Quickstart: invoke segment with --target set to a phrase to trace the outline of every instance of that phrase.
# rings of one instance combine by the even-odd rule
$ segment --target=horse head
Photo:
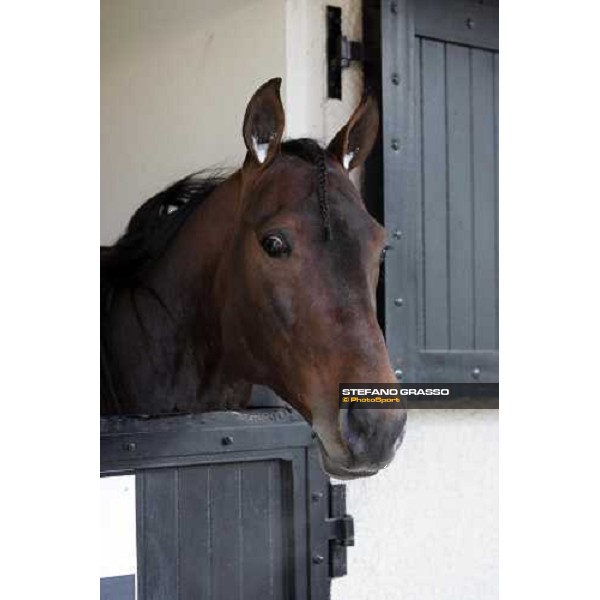
[[[347,123],[324,150],[313,140],[294,140],[282,143],[285,117],[279,93],[280,80],[274,79],[261,86],[247,105],[242,134],[248,151],[241,172],[237,226],[221,257],[218,275],[219,304],[227,318],[222,319],[223,344],[233,350],[236,377],[268,386],[306,417],[317,434],[326,470],[332,475],[348,478],[373,474],[390,462],[403,437],[406,413],[405,409],[361,408],[339,409],[338,384],[342,382],[396,383],[376,314],[376,290],[386,243],[386,231],[368,214],[363,200],[348,174],[363,163],[370,152],[377,136],[379,117],[375,99],[366,95]]]
[[[338,383],[396,383],[376,314],[376,289],[386,242],[386,232],[370,215],[348,174],[363,163],[376,141],[379,117],[375,100],[367,95],[326,149],[310,139],[283,141],[285,115],[280,96],[280,79],[272,79],[259,88],[249,102],[243,124],[243,138],[247,152],[242,168],[222,182],[191,175],[147,201],[134,215],[123,238],[102,253],[102,349],[103,413],[162,413],[244,407],[254,384],[266,385],[307,418],[318,438],[326,471],[338,477],[350,478],[374,474],[391,461],[403,435],[407,412],[401,408],[339,408]]]

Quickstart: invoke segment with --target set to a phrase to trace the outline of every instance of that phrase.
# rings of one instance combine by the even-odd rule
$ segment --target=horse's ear
[[[346,124],[336,135],[328,146],[328,151],[336,157],[346,171],[350,171],[364,162],[371,151],[376,140],[379,126],[379,112],[376,100],[371,94],[364,96],[359,105]]]
[[[280,96],[281,78],[274,78],[263,84],[254,94],[248,104],[245,114],[243,128],[243,135],[246,147],[251,158],[258,164],[262,166],[268,165],[278,153],[285,124],[285,115]]]

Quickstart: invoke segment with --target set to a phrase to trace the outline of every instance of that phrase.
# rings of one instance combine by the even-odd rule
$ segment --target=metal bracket
[[[341,51],[340,60],[342,69],[349,67],[351,61],[363,62],[363,47],[362,42],[348,40],[347,36],[342,36],[341,41]]]
[[[346,514],[346,486],[342,484],[338,484],[329,486],[330,494],[329,493],[330,504],[330,517],[326,521],[329,526],[330,577],[340,577],[347,574],[347,552],[346,547],[354,545],[354,522],[352,516]]]
[[[349,67],[352,61],[363,61],[363,47],[361,42],[348,40],[346,36],[342,35],[342,16],[340,7],[331,6],[327,6],[326,13],[327,41],[327,64],[328,98],[342,99],[342,85],[341,78],[342,70]]]

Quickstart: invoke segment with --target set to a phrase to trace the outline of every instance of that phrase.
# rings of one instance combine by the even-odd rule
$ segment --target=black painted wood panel
[[[292,503],[292,498],[285,498],[284,479],[291,477],[284,461],[264,460],[244,463],[227,463],[164,469],[144,469],[137,474],[139,548],[142,552],[140,559],[140,586],[142,597],[151,600],[173,598],[207,600],[248,600],[256,598],[271,600],[292,597],[290,570],[294,568],[290,561],[294,545],[293,521],[284,517],[284,503]],[[287,496],[294,492],[288,485]]]
[[[328,510],[331,487],[320,463],[319,452],[310,426],[290,409],[272,408],[172,416],[157,418],[111,417],[101,419],[101,476],[109,476],[136,473],[137,582],[139,600],[256,600],[329,600],[331,578],[342,574],[338,552],[335,571],[329,557],[329,549],[338,528],[333,528]]]
[[[393,365],[401,381],[439,382],[498,381],[498,85],[497,6],[489,3],[402,0],[382,3],[382,75],[384,186],[385,223],[393,237],[385,268],[386,310],[386,337]],[[390,73],[400,73],[400,83],[392,82]]]
[[[496,53],[427,39],[419,39],[421,146],[421,237],[422,335],[422,350],[494,350],[498,348],[497,295],[498,278],[497,255],[497,196],[496,107],[494,78]]]

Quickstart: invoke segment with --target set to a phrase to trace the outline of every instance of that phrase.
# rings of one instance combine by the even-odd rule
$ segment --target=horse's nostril
[[[350,408],[346,410],[345,426],[343,434],[350,449],[354,455],[358,455],[362,454],[366,451],[367,441],[369,434],[369,428],[367,420],[360,413],[365,411]]]
[[[389,462],[400,445],[404,436],[406,417],[406,413],[391,416],[378,409],[350,408],[345,410],[346,414],[343,421],[342,434],[350,451],[357,462],[374,465],[379,465]]]
[[[372,426],[367,410],[354,407],[350,407],[348,410],[349,421],[351,425],[356,431],[362,435],[369,436]]]

